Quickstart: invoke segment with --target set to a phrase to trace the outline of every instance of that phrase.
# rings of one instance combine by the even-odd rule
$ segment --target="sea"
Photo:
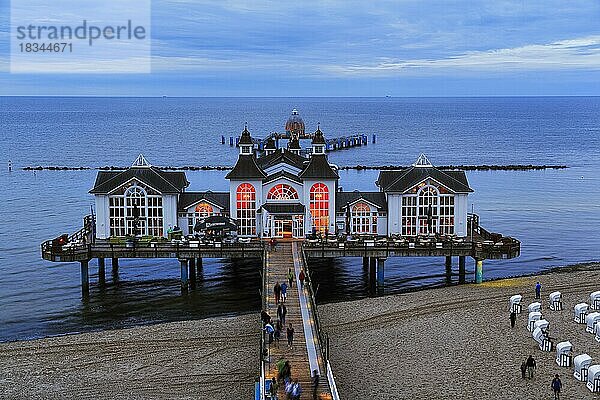
[[[89,214],[94,201],[90,193],[97,171],[23,171],[26,166],[63,166],[74,167],[129,166],[141,152],[155,166],[231,166],[237,158],[238,150],[228,145],[229,137],[239,135],[246,124],[254,137],[263,137],[274,131],[281,132],[292,109],[297,108],[309,131],[315,130],[318,123],[328,138],[360,133],[368,135],[369,145],[329,153],[330,161],[339,166],[368,165],[410,165],[424,152],[434,165],[500,164],[556,164],[569,166],[561,170],[468,172],[469,183],[475,191],[469,198],[469,210],[475,210],[485,228],[515,237],[522,242],[521,256],[511,260],[484,261],[484,279],[541,273],[551,268],[600,260],[600,97],[384,98],[99,98],[77,97],[0,97],[0,341],[13,341],[174,321],[257,312],[260,308],[260,260],[231,261],[218,259],[204,260],[204,274],[196,290],[182,296],[179,284],[179,267],[176,260],[122,260],[117,276],[108,273],[105,287],[97,284],[97,264],[92,260],[90,297],[82,299],[78,263],[53,263],[41,260],[40,245],[43,241],[81,228],[83,215]],[[386,261],[384,290],[371,293],[360,259],[344,258],[313,263],[319,304],[447,285],[443,258],[393,258]],[[223,171],[188,171],[189,190],[228,190]],[[377,171],[340,171],[340,185],[346,190],[376,190]],[[471,280],[474,267],[471,259],[466,266]]]

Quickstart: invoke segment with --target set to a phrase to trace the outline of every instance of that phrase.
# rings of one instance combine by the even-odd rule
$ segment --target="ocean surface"
[[[412,164],[422,151],[435,164],[567,164],[567,170],[508,172],[468,172],[468,178],[475,191],[469,199],[485,228],[520,238],[523,252],[518,259],[484,262],[484,279],[535,273],[553,267],[600,260],[600,97],[472,98],[14,98],[0,97],[0,342],[185,319],[259,311],[260,264],[256,259],[234,263],[216,259],[204,260],[204,278],[196,291],[182,297],[179,287],[179,267],[175,260],[122,260],[118,276],[111,276],[108,266],[107,286],[98,287],[95,262],[91,264],[91,288],[89,300],[81,300],[79,264],[45,262],[40,257],[40,242],[79,229],[94,200],[88,193],[94,181],[96,171],[22,171],[21,167],[43,165],[85,166],[130,165],[140,152],[154,165],[233,165],[238,150],[220,143],[220,136],[238,136],[246,121],[253,136],[260,137],[272,131],[282,131],[292,108],[298,108],[308,130],[315,130],[319,121],[326,136],[333,137],[354,133],[377,134],[377,144],[330,153],[330,160],[337,165]],[[319,303],[361,298],[370,295],[360,258],[314,263]],[[385,294],[445,284],[443,258],[399,258],[387,260]],[[223,171],[187,172],[191,190],[228,190]],[[346,190],[375,190],[376,171],[342,171],[340,184]],[[8,171],[8,160],[12,160],[13,172]],[[472,260],[466,266],[472,272]]]

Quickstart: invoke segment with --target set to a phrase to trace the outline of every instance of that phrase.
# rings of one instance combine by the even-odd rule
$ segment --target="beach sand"
[[[152,399],[156,398],[175,399],[253,399],[255,378],[259,370],[259,357],[257,327],[258,313],[230,318],[213,318],[205,320],[169,323],[128,329],[70,335],[38,340],[0,344],[0,399],[64,399],[87,398],[110,399],[124,398],[133,399]]]
[[[560,367],[555,363],[555,352],[541,352],[526,328],[527,318],[526,306],[534,300],[534,285],[538,279],[542,284],[543,316],[550,322],[550,335],[557,342],[568,340],[573,344],[574,355],[587,352],[596,363],[600,363],[600,344],[595,341],[593,335],[585,332],[585,325],[579,325],[572,321],[573,306],[580,302],[588,302],[590,292],[600,289],[600,265],[589,265],[576,271],[551,273],[537,277],[527,277],[442,288],[384,297],[319,306],[322,327],[330,334],[330,358],[341,397],[345,400],[362,399],[554,399],[550,386],[554,374],[560,374],[563,384],[562,399],[600,399],[600,394],[593,394],[572,376],[573,369]],[[524,312],[518,316],[516,327],[511,330],[508,311],[508,299],[512,294],[523,294]],[[533,380],[522,380],[519,367],[522,361],[531,353],[537,361],[537,370]],[[564,308],[561,312],[548,310],[548,294],[555,290],[563,292]]]

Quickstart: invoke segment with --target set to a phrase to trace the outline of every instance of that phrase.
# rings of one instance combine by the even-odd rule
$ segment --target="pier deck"
[[[265,344],[268,351],[267,363],[265,367],[265,380],[277,375],[277,361],[284,359],[290,362],[292,380],[297,379],[301,386],[303,394],[301,398],[312,398],[312,371],[318,370],[320,378],[317,395],[319,399],[332,399],[328,383],[326,366],[322,357],[315,314],[308,289],[300,286],[299,274],[302,267],[302,253],[300,244],[296,242],[284,242],[279,244],[273,249],[267,250],[264,265],[264,275],[263,303],[266,311],[275,321],[277,317],[277,306],[273,289],[276,283],[288,282],[288,270],[293,271],[295,277],[292,287],[288,288],[286,304],[287,310],[286,325],[281,335],[281,340],[278,345],[275,341],[269,345],[267,340]],[[288,348],[285,328],[291,323],[294,329],[293,349]],[[281,382],[278,395],[280,399],[286,398],[283,382]]]

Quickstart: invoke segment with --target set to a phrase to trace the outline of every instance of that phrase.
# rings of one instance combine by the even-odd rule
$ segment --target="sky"
[[[173,96],[271,96],[294,97],[321,96],[522,96],[553,95],[600,95],[600,2],[596,0],[505,1],[501,0],[432,1],[426,0],[364,1],[301,1],[221,0],[217,1],[169,0],[153,1],[151,12],[151,73],[102,74],[98,73],[10,73],[10,0],[0,0],[0,95]],[[75,5],[87,0],[60,0]]]

